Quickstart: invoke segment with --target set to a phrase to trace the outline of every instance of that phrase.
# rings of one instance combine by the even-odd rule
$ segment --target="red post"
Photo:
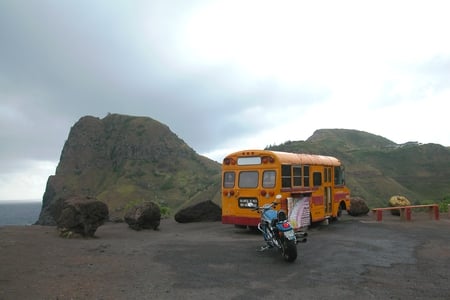
[[[439,209],[438,205],[436,205],[432,208],[434,209],[434,214],[435,220],[439,220]]]
[[[378,210],[376,211],[377,221],[382,221],[382,216],[383,212],[382,210]]]
[[[404,210],[407,210],[405,211],[406,215],[406,221],[411,221],[411,211],[412,209],[408,207]]]

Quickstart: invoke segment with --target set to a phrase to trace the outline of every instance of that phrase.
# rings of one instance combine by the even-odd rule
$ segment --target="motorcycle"
[[[274,202],[262,205],[264,206],[254,208],[257,212],[261,214],[261,219],[257,228],[262,232],[266,244],[260,248],[260,251],[264,251],[270,248],[275,248],[279,249],[285,261],[292,262],[296,260],[297,256],[297,243],[306,241],[307,232],[295,232],[290,223],[288,222],[286,214],[284,210],[276,210],[275,208],[278,202],[274,201]]]

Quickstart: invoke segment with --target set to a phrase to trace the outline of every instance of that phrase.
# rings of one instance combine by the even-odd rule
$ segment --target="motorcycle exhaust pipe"
[[[295,232],[295,236],[300,239],[308,236],[307,232]]]
[[[307,242],[307,238],[306,238],[308,234],[306,233],[308,232],[297,232],[295,233],[296,237],[297,243],[303,243]]]

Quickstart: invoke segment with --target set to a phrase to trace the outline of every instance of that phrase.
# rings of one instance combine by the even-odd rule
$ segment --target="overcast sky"
[[[29,199],[42,199],[48,176],[53,175],[70,128],[84,115],[104,118],[109,112],[150,117],[165,124],[197,152],[219,162],[229,152],[245,148],[263,148],[268,145],[307,139],[316,129],[331,128],[356,129],[383,136],[397,143],[412,141],[450,146],[448,115],[445,105],[450,99],[450,1],[300,1],[231,1],[172,0],[120,1],[52,1],[0,0],[0,200]]]

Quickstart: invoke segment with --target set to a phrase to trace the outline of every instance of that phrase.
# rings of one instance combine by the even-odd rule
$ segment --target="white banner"
[[[310,225],[310,207],[309,205],[310,201],[310,197],[304,197],[300,198],[288,198],[288,220],[293,228],[296,230]]]

